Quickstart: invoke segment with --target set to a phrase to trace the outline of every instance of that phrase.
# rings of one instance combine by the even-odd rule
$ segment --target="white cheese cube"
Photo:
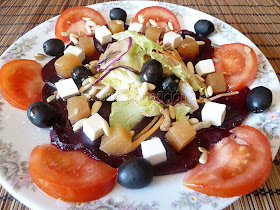
[[[102,45],[109,43],[112,41],[112,34],[110,30],[105,26],[101,26],[95,29],[95,36],[96,38],[101,44]]]
[[[170,43],[173,49],[178,47],[180,43],[183,40],[182,36],[172,31],[165,33],[163,39],[163,44]]]
[[[202,60],[198,62],[195,66],[195,69],[198,75],[199,74],[200,76],[204,76],[210,73],[216,72],[215,71],[215,69],[214,64],[212,59],[205,59],[207,60]]]
[[[65,49],[64,54],[68,53],[72,54],[76,56],[80,59],[81,63],[85,58],[85,53],[84,49],[78,46],[74,46],[70,45]]]
[[[83,122],[83,131],[87,136],[89,139],[93,141],[100,137],[104,134],[103,125],[105,120],[97,113],[96,113],[90,117]]]
[[[145,141],[141,143],[142,154],[144,158],[148,159],[151,163],[153,165],[163,162],[167,160],[166,151],[160,139],[161,138],[156,137],[149,140]]]
[[[55,83],[56,88],[61,98],[65,100],[66,99],[79,94],[79,92],[78,88],[75,83],[73,79],[71,78],[67,79],[61,80]]]
[[[128,30],[139,32],[143,33],[141,32],[143,32],[143,24],[141,23],[134,22],[130,24],[128,28]]]
[[[226,106],[227,105],[214,102],[206,102],[201,112],[202,120],[203,121],[210,121],[212,125],[219,126],[221,126],[225,118],[226,112]]]

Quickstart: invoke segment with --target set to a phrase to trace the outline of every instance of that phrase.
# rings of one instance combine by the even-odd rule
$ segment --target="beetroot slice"
[[[196,64],[201,60],[210,59],[213,57],[214,49],[211,44],[211,41],[207,38],[196,34],[190,31],[186,30],[182,30],[178,32],[184,39],[186,35],[188,35],[194,37],[196,41],[204,41],[205,43],[204,45],[200,45],[199,48],[199,56],[198,54],[195,58],[191,59],[182,58],[186,65],[190,60],[194,65]]]

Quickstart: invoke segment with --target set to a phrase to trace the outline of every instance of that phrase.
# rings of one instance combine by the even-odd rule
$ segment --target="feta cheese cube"
[[[172,31],[165,33],[163,39],[163,44],[170,43],[173,49],[178,47],[180,43],[183,40],[182,36]]]
[[[67,79],[61,80],[55,83],[56,88],[61,98],[65,100],[66,99],[79,94],[79,92],[78,88],[75,83],[73,79],[71,78]]]
[[[101,44],[102,45],[106,44],[112,41],[112,34],[110,30],[105,26],[101,26],[95,29],[95,36],[96,38]]]
[[[128,28],[128,30],[139,32],[143,33],[141,32],[143,32],[143,24],[141,23],[134,22],[130,24]]]
[[[205,59],[207,60],[202,60],[198,62],[195,66],[195,69],[198,75],[199,74],[200,76],[204,76],[210,73],[216,72],[215,71],[215,69],[214,64],[212,59]]]
[[[145,141],[141,143],[142,154],[144,158],[148,159],[152,164],[153,165],[163,162],[167,160],[166,151],[160,139],[161,138],[156,137],[149,140]]]
[[[95,140],[104,134],[103,125],[105,120],[97,113],[96,113],[90,117],[83,122],[83,131],[87,136],[90,140],[94,141]]]
[[[202,117],[202,121],[210,121],[213,125],[217,126],[221,126],[225,118],[226,112],[226,106],[227,105],[214,102],[206,102],[201,112]]]
[[[70,45],[65,49],[64,54],[68,53],[72,54],[76,56],[80,59],[81,63],[85,58],[85,53],[84,49],[78,46],[74,46]]]

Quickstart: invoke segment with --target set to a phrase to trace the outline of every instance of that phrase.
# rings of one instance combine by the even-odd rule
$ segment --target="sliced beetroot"
[[[205,43],[204,45],[200,45],[199,48],[199,55],[192,59],[188,59],[182,58],[183,60],[186,64],[190,61],[195,65],[196,64],[201,60],[210,59],[213,57],[214,49],[211,44],[211,41],[207,38],[199,35],[187,30],[182,30],[178,32],[183,38],[187,35],[194,37],[196,41],[204,41]]]

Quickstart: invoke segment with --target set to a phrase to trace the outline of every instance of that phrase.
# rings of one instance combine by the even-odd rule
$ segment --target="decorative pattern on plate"
[[[258,85],[269,86],[274,83],[271,82],[279,79],[273,75],[274,71],[267,61],[266,57],[261,53],[259,54],[257,54],[258,66],[256,78],[256,84]]]
[[[217,208],[221,199],[220,197],[208,196],[204,194],[198,192],[192,191],[194,192],[181,192],[180,195],[179,199],[171,203],[171,208],[174,209],[180,209],[188,207],[190,209],[194,209],[198,210],[202,208],[204,204],[205,205],[211,205],[212,208]]]
[[[46,22],[48,23],[48,25],[43,32],[46,34],[53,33],[54,35],[56,20],[57,22],[57,18],[55,18],[50,20]]]
[[[13,45],[12,48],[5,52],[5,55],[1,57],[2,61],[3,59],[5,63],[16,59],[21,59],[24,55],[25,57],[25,52],[29,51],[31,50],[33,46],[37,44],[37,42],[36,42],[38,38],[37,36],[32,36],[34,37],[26,38],[22,39],[21,42],[18,42]]]
[[[213,22],[215,29],[214,33],[217,34],[219,34],[222,38],[226,40],[230,43],[236,42],[237,37],[237,33],[233,30],[232,31],[233,27],[225,23],[218,19],[214,18],[212,22]]]
[[[11,143],[7,144],[8,143],[4,143],[4,141],[0,139],[0,171],[1,175],[5,177],[7,181],[11,182],[12,185],[15,190],[19,190],[23,187],[33,189],[31,190],[35,191],[35,186],[32,181],[29,172],[28,165],[28,161],[20,161],[20,156],[17,151],[13,151]]]
[[[72,206],[67,209],[70,210],[158,210],[159,208],[159,204],[157,201],[153,201],[152,204],[144,203],[145,202],[137,204],[136,202],[132,202],[128,203],[124,201],[116,201],[112,198],[111,198],[106,201],[99,200],[91,202],[82,203],[74,203],[70,205]]]
[[[272,105],[269,110],[260,115],[258,119],[260,120],[257,123],[256,121],[256,126],[257,126],[259,130],[261,130],[263,134],[267,137],[268,141],[270,142],[275,139],[279,141],[280,140],[280,136],[279,129],[278,129],[280,125],[280,114],[279,110],[276,109],[275,106]],[[271,143],[271,147],[274,147],[273,143],[272,145]]]

